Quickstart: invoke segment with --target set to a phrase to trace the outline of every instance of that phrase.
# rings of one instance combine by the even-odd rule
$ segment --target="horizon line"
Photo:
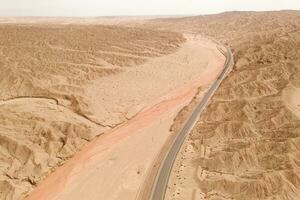
[[[192,16],[199,16],[214,15],[226,13],[235,12],[271,12],[290,11],[300,11],[300,10],[294,9],[280,9],[278,10],[237,10],[225,11],[213,13],[202,14],[198,13],[190,14],[135,14],[129,15],[131,14],[110,15],[95,15],[77,16],[65,15],[67,16],[59,15],[52,15],[54,16],[49,15],[45,16],[41,15],[36,15],[12,16],[6,15],[8,16],[1,16],[0,14],[0,18],[107,18],[126,17],[163,17]]]

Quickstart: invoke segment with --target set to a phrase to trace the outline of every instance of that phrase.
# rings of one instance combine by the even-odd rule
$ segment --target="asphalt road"
[[[198,120],[201,114],[207,105],[210,99],[213,95],[216,90],[219,86],[229,70],[230,70],[233,63],[233,58],[231,50],[229,48],[225,48],[227,52],[223,52],[219,47],[220,52],[226,56],[226,61],[224,67],[222,71],[217,78],[211,85],[201,101],[193,111],[189,117],[184,124],[182,129],[180,130],[171,146],[161,164],[153,185],[150,196],[150,200],[164,200],[166,190],[169,179],[172,169],[174,163],[177,155],[186,137],[190,132]]]

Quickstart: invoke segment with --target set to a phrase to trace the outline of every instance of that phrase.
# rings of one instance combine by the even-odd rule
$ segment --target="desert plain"
[[[33,18],[17,19],[1,19],[0,32],[0,199],[106,199],[144,199],[151,185],[163,151],[174,137],[194,106],[196,101],[200,101],[209,86],[222,69],[225,58],[218,50],[219,43],[231,47],[235,63],[232,70],[215,93],[209,104],[183,145],[174,166],[165,199],[207,199],[211,200],[228,199],[275,199],[300,199],[300,84],[299,80],[300,48],[300,11],[280,11],[276,12],[229,12],[216,15],[173,18],[85,19],[37,19]]]

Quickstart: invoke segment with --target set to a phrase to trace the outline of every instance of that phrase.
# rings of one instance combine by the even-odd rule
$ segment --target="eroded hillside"
[[[230,74],[223,82],[188,138],[181,151],[176,163],[167,194],[168,199],[234,199],[243,200],[266,199],[295,200],[300,198],[300,121],[299,117],[300,107],[299,95],[300,53],[300,13],[296,11],[284,11],[280,12],[254,13],[253,12],[245,13],[237,12],[203,17],[185,18],[174,22],[180,24],[185,21],[185,30],[205,34],[231,46],[234,53],[235,66]],[[189,21],[196,26],[189,27]],[[174,29],[175,25],[170,25]]]
[[[87,94],[87,87],[99,78],[108,77],[125,71],[131,67],[145,63],[147,60],[175,52],[185,40],[180,34],[131,28],[125,28],[114,26],[86,25],[72,25],[0,24],[0,31],[0,157],[0,199],[19,199],[29,192],[38,182],[95,137],[117,124],[103,124],[97,117],[91,118],[95,110],[89,108],[92,101],[99,109],[107,104],[96,104],[99,96],[104,96],[105,92]],[[100,114],[113,118],[107,110]],[[116,89],[107,87],[105,91]],[[113,77],[110,81],[114,81]]]
[[[105,26],[53,25],[0,25],[0,47],[1,87],[0,96],[2,100],[6,100],[22,96],[42,96],[55,98],[62,101],[74,110],[79,113],[85,114],[85,103],[83,99],[83,90],[81,86],[94,79],[121,71],[120,67],[136,65],[144,63],[148,58],[161,56],[172,52],[185,40],[179,35],[174,33],[162,32],[155,32],[148,30],[133,28],[125,28],[114,26]]]

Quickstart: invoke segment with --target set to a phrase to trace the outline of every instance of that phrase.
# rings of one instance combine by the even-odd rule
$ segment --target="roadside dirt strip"
[[[166,189],[168,184],[170,174],[177,155],[186,137],[190,132],[198,120],[200,115],[206,107],[208,105],[209,101],[223,80],[226,76],[232,70],[233,62],[233,56],[231,51],[227,46],[225,52],[222,48],[218,48],[221,53],[226,57],[226,61],[224,65],[224,68],[217,78],[210,86],[207,92],[203,98],[199,103],[195,109],[184,123],[182,128],[179,132],[174,140],[161,164],[153,185],[150,196],[150,200],[163,200],[165,196]]]

